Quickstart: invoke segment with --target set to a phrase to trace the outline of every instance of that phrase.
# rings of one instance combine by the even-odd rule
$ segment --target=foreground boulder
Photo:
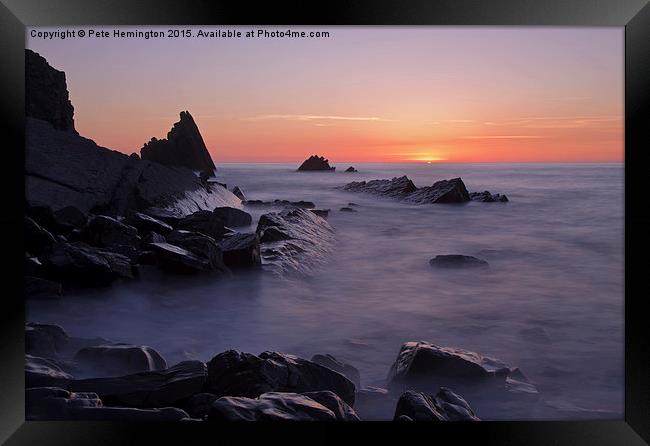
[[[441,268],[468,268],[485,267],[489,266],[488,262],[484,260],[472,256],[460,255],[439,255],[429,261],[429,262],[432,267]]]
[[[292,392],[299,393],[329,390],[333,392],[349,405],[353,407],[355,395],[355,385],[348,379],[342,375],[332,370],[302,358],[291,355],[274,352],[264,352],[258,356],[233,350],[229,350],[218,355],[208,362],[208,381],[206,387],[209,392],[219,396],[227,396],[255,398],[267,392]]]
[[[260,217],[256,232],[260,240],[262,250],[261,254],[263,267],[279,274],[289,273],[310,274],[316,268],[327,260],[334,247],[335,239],[334,230],[327,221],[309,210],[299,209],[287,209],[281,212],[264,214]]]
[[[216,207],[213,212],[216,216],[222,220],[225,226],[230,227],[237,227],[248,226],[252,223],[252,219],[251,215],[246,212],[236,208],[230,207]]]
[[[316,155],[312,155],[299,166],[298,171],[334,171],[335,167],[330,167],[328,160],[321,156]]]
[[[324,366],[343,375],[355,384],[356,388],[360,388],[360,373],[355,367],[345,362],[337,360],[336,358],[328,354],[323,355],[321,354],[316,354],[311,359],[312,362]]]
[[[482,192],[474,192],[470,193],[470,198],[472,201],[485,202],[508,202],[509,200],[505,194],[492,194],[488,191],[484,191]]]
[[[222,397],[213,402],[208,417],[208,421],[358,421],[358,418],[352,409],[331,392],[326,392],[330,395],[324,396],[325,392],[318,392],[322,395],[306,394],[269,392],[261,395],[257,398],[233,397]],[[315,400],[314,396],[319,399],[332,398],[325,401],[328,405],[339,404],[341,406],[334,406],[332,411],[327,405]]]
[[[97,248],[91,247],[81,242],[72,243],[57,243],[47,255],[42,257],[43,264],[49,278],[54,278],[65,284],[76,285],[106,285],[119,278],[133,278],[135,271],[129,258],[123,255]]]
[[[31,420],[75,420],[92,421],[96,420],[127,421],[178,421],[189,418],[188,414],[182,410],[169,407],[157,409],[140,409],[120,407],[105,407],[97,394],[92,392],[77,393],[54,387],[40,387],[26,390],[25,399],[26,419]]]
[[[414,421],[480,421],[468,403],[461,397],[443,387],[435,397],[420,392],[408,391],[402,394],[397,404],[395,411],[394,420],[404,416]]]
[[[472,199],[464,183],[461,178],[456,178],[438,181],[431,186],[417,188],[413,182],[405,176],[390,179],[353,182],[343,185],[342,189],[351,192],[362,192],[405,201],[418,204],[441,203],[461,203],[470,201]],[[477,201],[487,201],[478,199],[479,195],[475,195]],[[498,194],[493,197],[502,197]]]
[[[224,238],[219,245],[223,256],[223,261],[225,265],[231,268],[241,268],[256,267],[261,265],[260,246],[258,238],[255,233],[237,233]]]
[[[387,389],[373,386],[367,386],[357,391],[355,399],[355,412],[364,420],[384,420],[391,419],[394,415],[397,398],[394,394],[389,392]]]
[[[496,400],[512,397],[536,398],[538,394],[537,390],[517,368],[512,368],[499,360],[473,352],[456,348],[442,347],[426,342],[408,342],[403,344],[395,362],[391,367],[387,379],[390,388],[397,389],[408,388],[422,390],[429,390],[445,387],[456,389],[469,396],[480,395],[484,397],[489,394]],[[482,401],[476,405],[486,403]],[[494,401],[487,403],[493,405]]]
[[[96,378],[76,380],[71,380],[61,387],[74,392],[96,392],[105,404],[119,406],[150,408],[172,406],[202,391],[207,377],[206,365],[199,361],[185,361],[165,370],[145,372],[117,377]]]
[[[169,166],[179,166],[186,167],[193,170],[210,172],[211,173],[215,170],[215,166],[194,120],[188,111],[182,111],[180,114],[180,120],[174,124],[172,128],[167,135],[167,139],[160,140],[153,138],[140,149],[140,154],[142,159],[152,161]]]
[[[113,345],[106,345],[94,346],[83,348],[76,353],[74,359],[84,371],[94,376],[117,376],[150,371],[159,371],[167,368],[166,360],[153,348],[146,346],[140,346],[125,344],[115,344]]]

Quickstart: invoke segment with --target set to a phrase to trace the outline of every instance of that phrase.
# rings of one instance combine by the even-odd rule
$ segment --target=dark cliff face
[[[215,167],[197,126],[191,115],[187,110],[180,113],[180,120],[175,123],[165,139],[159,140],[154,138],[143,146],[140,151],[142,159],[157,162],[169,166],[180,166],[189,168],[195,170],[212,172]]]
[[[55,129],[76,133],[73,117],[74,109],[70,101],[66,83],[65,73],[55,69],[49,65],[45,58],[26,48],[25,72],[26,71],[25,85],[26,93],[26,116],[35,118],[49,122]]]

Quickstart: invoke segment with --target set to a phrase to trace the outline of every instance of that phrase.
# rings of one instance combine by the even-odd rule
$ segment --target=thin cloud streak
[[[460,139],[542,139],[547,138],[546,136],[536,135],[479,135],[475,136],[464,136],[458,138]]]
[[[291,114],[270,114],[268,115],[263,115],[246,118],[246,120],[250,121],[273,120],[283,120],[302,121],[325,120],[358,121],[392,122],[394,120],[373,116],[347,116],[325,115],[313,115]]]

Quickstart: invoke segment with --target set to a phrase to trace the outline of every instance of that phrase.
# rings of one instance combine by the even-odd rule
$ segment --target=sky
[[[55,31],[61,28],[28,28],[26,46],[44,56],[52,66],[65,72],[77,131],[100,145],[126,153],[137,152],[151,137],[164,138],[182,109],[190,111],[215,162],[298,162],[313,154],[323,155],[333,162],[622,162],[624,157],[624,30],[619,27],[582,28],[526,27],[290,27],[296,31],[328,31],[328,38],[246,38],[244,33],[261,27],[239,27],[242,38],[202,38],[196,32],[236,29],[232,27],[192,27],[192,37],[164,38],[47,38],[31,37],[32,31]],[[74,27],[69,30],[155,30],[163,32],[170,27]],[[269,31],[288,27],[269,27]]]

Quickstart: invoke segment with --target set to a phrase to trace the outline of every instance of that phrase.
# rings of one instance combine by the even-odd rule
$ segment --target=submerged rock
[[[206,365],[199,361],[185,361],[165,370],[144,372],[117,377],[112,377],[72,380],[61,386],[68,390],[76,392],[96,392],[106,404],[131,407],[150,408],[172,406],[202,391],[207,377]]]
[[[320,354],[316,354],[311,359],[312,362],[323,366],[342,374],[355,384],[358,389],[360,386],[360,373],[355,367],[347,363],[338,360],[331,355],[327,354],[324,355]]]
[[[414,421],[480,421],[466,401],[462,398],[449,390],[445,388],[441,388],[438,394],[434,397],[424,393],[412,391],[408,391],[402,394],[397,404],[395,411],[394,420],[404,416]]]
[[[335,167],[330,167],[328,160],[321,156],[316,155],[312,155],[299,166],[298,171],[334,171]]]
[[[208,421],[338,421],[358,420],[351,408],[349,414],[342,411],[338,414],[308,396],[295,393],[268,392],[261,395],[257,398],[235,397],[222,397],[213,402],[208,417]],[[338,398],[333,393],[332,398]]]
[[[94,346],[83,348],[76,353],[74,359],[84,371],[91,372],[95,376],[117,376],[149,371],[163,370],[167,368],[166,360],[153,348],[146,346],[140,346],[125,344],[116,344],[112,345],[106,345]]]
[[[182,166],[194,170],[212,172],[216,169],[194,119],[187,110],[180,112],[180,120],[174,124],[172,128],[167,135],[167,139],[160,140],[153,138],[140,149],[141,159],[152,161],[169,166]]]
[[[488,191],[484,191],[482,192],[474,192],[470,193],[470,198],[472,201],[485,202],[508,202],[509,200],[505,194],[492,194]]]
[[[343,207],[339,210],[342,212],[346,212],[351,213],[359,212],[358,211],[352,208],[348,207]]]
[[[466,268],[485,267],[489,266],[488,262],[484,260],[471,256],[453,254],[455,255],[439,255],[429,261],[431,266],[439,268]]]
[[[264,352],[258,356],[233,350],[229,350],[218,355],[208,362],[208,382],[205,389],[218,396],[229,396],[255,398],[267,392],[293,392],[298,393],[331,390],[350,406],[354,404],[355,385],[346,377],[328,368],[302,358],[291,355],[274,352]]]
[[[309,274],[317,267],[326,261],[333,248],[335,240],[334,230],[326,220],[307,210],[294,208],[277,213],[270,213],[262,215],[259,220],[256,232],[262,246],[262,265],[267,268],[279,274],[290,273]]]
[[[239,268],[256,267],[261,265],[260,248],[260,244],[256,233],[237,233],[224,238],[220,243],[219,248],[221,249],[225,265],[231,268]]]

